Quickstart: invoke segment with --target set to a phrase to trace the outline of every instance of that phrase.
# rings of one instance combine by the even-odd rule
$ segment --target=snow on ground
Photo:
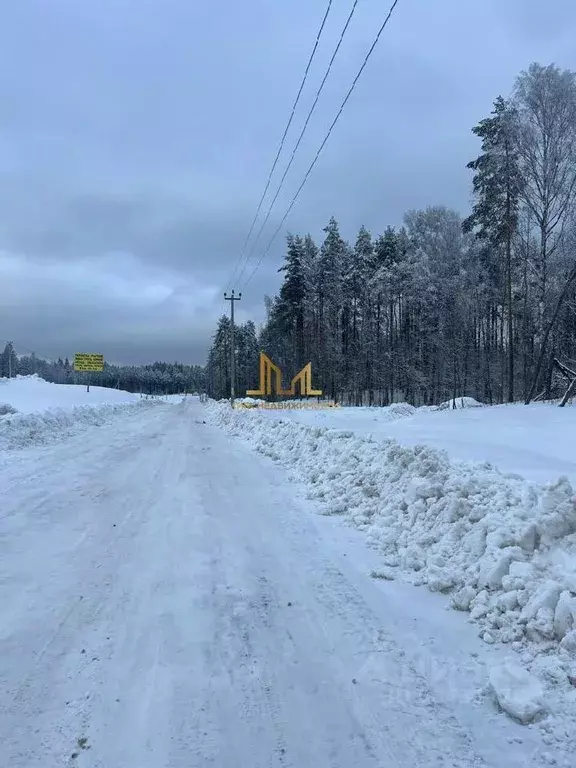
[[[566,477],[541,486],[520,476],[504,475],[487,463],[463,463],[479,434],[488,453],[498,444],[512,454],[523,442],[548,460],[548,480],[568,440],[561,427],[575,411],[547,406],[431,411],[403,405],[382,409],[279,412],[234,411],[213,403],[204,409],[192,398],[145,399],[111,390],[99,391],[91,404],[73,402],[81,389],[20,379],[0,383],[0,401],[11,405],[0,418],[0,540],[6,545],[0,568],[0,711],[0,764],[24,768],[40,760],[49,768],[67,764],[148,768],[212,762],[227,768],[240,764],[318,765],[449,765],[453,767],[574,766],[573,735],[576,730],[576,497]],[[330,522],[342,515],[373,547],[363,555],[347,544],[336,560],[307,516],[307,506],[286,484],[283,474],[203,422],[207,411],[213,420],[289,470]],[[450,453],[417,444],[418,428],[433,441],[438,432]],[[536,463],[533,452],[516,461],[531,473]],[[493,713],[495,704],[528,729]],[[483,424],[497,412],[492,431]],[[72,439],[45,447],[66,434]],[[462,613],[442,613],[448,604]],[[396,428],[402,441],[389,439]]]
[[[57,444],[9,453],[0,473],[0,713],[0,766],[8,768],[201,768],[335,768],[574,768],[573,752],[536,727],[523,726],[498,712],[493,696],[523,717],[532,717],[538,688],[520,676],[491,675],[494,692],[488,690],[488,668],[501,669],[507,651],[482,642],[457,613],[444,611],[444,597],[398,581],[370,579],[369,570],[380,567],[380,555],[366,547],[363,535],[330,517],[319,517],[287,479],[286,472],[206,421],[206,410],[194,400],[179,405],[161,404]],[[278,452],[318,449],[318,471],[329,470],[342,494],[338,469],[330,459],[339,440],[312,437],[304,427],[288,425],[297,443],[283,439],[284,428],[266,420],[266,430],[279,436]]]
[[[354,414],[352,409],[325,412],[261,413],[253,410],[233,411],[225,405],[211,404],[208,409],[216,423],[247,439],[255,449],[288,467],[326,515],[341,515],[365,533],[370,544],[378,550],[380,565],[372,575],[388,581],[399,577],[450,596],[453,608],[467,612],[486,644],[504,643],[515,657],[538,680],[532,685],[516,685],[520,692],[544,690],[546,716],[540,723],[548,740],[561,742],[576,729],[576,498],[570,482],[562,477],[544,487],[500,472],[488,463],[460,463],[435,447],[405,444],[383,437],[384,430],[396,427],[405,436],[408,423],[415,443],[418,423],[427,425],[427,431],[417,442],[427,442],[436,424],[444,444],[457,435],[470,447],[477,436],[491,433],[482,420],[501,426],[508,414],[522,428],[517,436],[513,430],[500,429],[510,450],[519,443],[532,443],[552,461],[552,419],[573,419],[574,411],[542,407],[428,412],[389,422],[386,413],[371,415],[381,429],[377,438],[366,434],[369,408]],[[503,702],[515,699],[501,690],[513,687],[513,679],[494,675]],[[338,431],[318,424],[355,424],[356,430]],[[523,702],[524,711],[541,712],[540,702]],[[518,711],[517,698],[508,711]],[[461,437],[467,423],[469,435]],[[530,427],[533,413],[536,427]]]
[[[140,395],[113,389],[91,386],[88,393],[86,385],[66,385],[50,383],[34,375],[9,379],[0,379],[0,403],[8,403],[20,413],[28,414],[57,408],[69,411],[78,406],[91,405],[134,403],[140,399]]]
[[[489,673],[490,685],[501,708],[521,723],[526,724],[530,723],[542,716],[545,712],[544,696],[542,687],[539,682],[517,663],[507,662],[508,663],[493,666]]]
[[[428,408],[416,409],[403,403],[384,408],[342,408],[321,410],[263,411],[267,418],[288,419],[310,426],[321,426],[352,431],[356,434],[395,439],[403,445],[412,446],[420,444],[447,451],[451,459],[490,462],[502,472],[518,474],[524,478],[539,483],[554,481],[564,474],[576,488],[576,453],[574,449],[576,430],[576,406],[559,407],[546,404],[500,406],[439,411]]]
[[[141,400],[139,395],[107,388],[91,387],[88,393],[85,386],[53,384],[35,376],[0,379],[0,451],[26,447],[37,444],[44,444],[82,430],[90,426],[101,426],[123,414],[129,414],[135,407],[140,408],[150,405],[149,401]]]

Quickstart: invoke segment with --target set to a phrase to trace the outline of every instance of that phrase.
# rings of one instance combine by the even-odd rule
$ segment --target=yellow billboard
[[[74,357],[74,370],[78,372],[100,372],[104,370],[104,357],[102,354],[76,353]]]

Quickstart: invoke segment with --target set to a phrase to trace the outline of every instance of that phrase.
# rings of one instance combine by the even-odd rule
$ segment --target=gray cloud
[[[514,37],[523,36],[529,41],[539,43],[550,42],[574,41],[573,33],[576,26],[576,7],[571,0],[556,0],[545,6],[533,0],[509,0],[505,4],[496,0],[492,0],[495,9],[506,23]]]
[[[104,2],[65,0],[6,3],[0,28],[0,49],[10,66],[0,67],[0,276],[10,299],[0,307],[0,336],[11,336],[27,347],[65,356],[78,349],[99,349],[118,362],[140,362],[164,356],[202,363],[222,304],[222,294],[243,244],[325,4],[323,0],[294,0],[290,3],[192,3],[188,0]],[[321,237],[324,224],[333,213],[350,240],[362,222],[376,233],[401,221],[404,210],[441,202],[464,211],[469,203],[470,179],[464,165],[479,149],[469,129],[490,110],[495,95],[510,92],[515,76],[534,59],[576,69],[576,8],[570,0],[556,0],[544,8],[533,0],[416,4],[403,0],[285,228]],[[315,152],[383,15],[381,4],[362,3],[290,176],[255,257],[259,256]],[[239,310],[240,318],[263,319],[263,294],[276,291],[283,244],[280,237],[249,287]],[[317,85],[350,4],[336,3],[310,80]],[[315,92],[312,86],[305,93],[293,136]]]

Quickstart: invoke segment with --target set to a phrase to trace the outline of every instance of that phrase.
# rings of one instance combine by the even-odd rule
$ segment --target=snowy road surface
[[[421,614],[418,603],[390,597],[329,537],[287,483],[281,470],[203,421],[203,407],[195,403],[147,408],[57,445],[13,453],[0,467],[0,766],[8,768],[200,768],[378,768],[540,766],[538,732],[523,728],[495,711],[486,700],[472,701],[480,669],[468,653],[471,634],[462,617],[436,610]]]

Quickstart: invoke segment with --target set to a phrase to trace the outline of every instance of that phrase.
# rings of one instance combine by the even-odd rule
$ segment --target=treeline
[[[36,374],[47,381],[60,384],[86,384],[89,380],[92,385],[118,389],[131,392],[155,395],[200,392],[205,391],[205,375],[203,366],[193,366],[176,363],[156,362],[150,365],[140,366],[116,366],[105,363],[105,368],[103,372],[87,374],[74,372],[73,364],[68,358],[49,361],[32,354],[28,355],[16,355],[13,344],[8,343],[0,356],[0,378],[12,376]]]
[[[512,95],[495,99],[493,112],[472,129],[480,141],[480,155],[467,165],[472,173],[473,208],[467,219],[441,205],[407,213],[400,228],[389,227],[375,237],[362,226],[353,245],[342,238],[335,218],[324,228],[324,241],[318,246],[310,236],[288,235],[281,290],[266,302],[267,318],[257,337],[252,326],[238,333],[238,389],[241,393],[257,376],[257,350],[262,349],[291,376],[310,360],[313,364],[314,384],[339,401],[354,404],[385,404],[399,400],[428,405],[466,394],[489,404],[561,395],[576,377],[576,250],[576,73],[534,64],[517,78]],[[229,324],[221,318],[209,358],[206,378],[210,393],[217,397],[229,393]]]
[[[205,372],[206,385],[209,396],[218,399],[230,396],[231,364],[231,346],[230,319],[225,316],[221,316],[209,355]],[[254,323],[249,321],[235,328],[236,372],[236,389],[239,396],[243,396],[248,389],[258,389],[258,363],[260,344]]]

